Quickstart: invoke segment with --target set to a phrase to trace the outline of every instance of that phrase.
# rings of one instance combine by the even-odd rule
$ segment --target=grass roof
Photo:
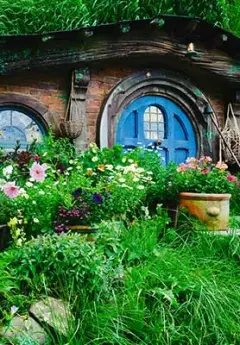
[[[20,34],[43,33],[51,31],[71,30],[89,26],[93,26],[106,23],[114,23],[123,20],[130,20],[143,19],[157,17],[162,14],[168,14],[185,15],[193,17],[200,17],[233,33],[240,36],[240,0],[140,0],[9,0],[0,0],[0,35]]]

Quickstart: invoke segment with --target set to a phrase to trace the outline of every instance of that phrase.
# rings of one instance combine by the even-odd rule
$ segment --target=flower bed
[[[167,205],[177,203],[179,191],[211,192],[225,192],[232,193],[234,201],[239,195],[238,180],[226,170],[227,166],[223,163],[213,164],[210,157],[202,157],[199,161],[195,158],[189,158],[186,163],[176,167],[173,163],[165,168],[160,162],[158,153],[140,148],[130,151],[124,152],[121,146],[116,146],[111,149],[99,149],[95,144],[91,144],[86,152],[76,155],[72,146],[66,139],[54,140],[51,133],[44,145],[33,146],[29,151],[23,152],[16,151],[0,158],[2,168],[0,172],[0,203],[1,207],[0,216],[0,224],[8,224],[14,243],[20,246],[27,240],[38,235],[57,232],[58,234],[69,231],[70,227],[78,225],[94,227],[103,220],[123,220],[128,223],[139,217],[156,216],[156,206],[160,204]]]

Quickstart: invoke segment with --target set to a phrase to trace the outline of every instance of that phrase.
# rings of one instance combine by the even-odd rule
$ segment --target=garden
[[[178,166],[171,164],[166,167],[161,163],[158,150],[154,151],[147,148],[125,149],[120,146],[100,149],[92,143],[85,152],[75,153],[74,147],[67,138],[57,139],[50,133],[43,144],[33,144],[24,152],[18,147],[12,152],[1,152],[0,195],[1,252],[0,257],[0,296],[1,344],[31,345],[36,344],[105,344],[159,344],[184,345],[194,344],[231,345],[240,343],[239,284],[240,239],[233,231],[239,227],[239,178],[231,174],[224,162],[213,163],[211,157],[191,158]],[[218,235],[184,208],[179,209],[179,196],[180,192],[231,194],[230,205],[230,223],[233,233],[228,236]],[[40,303],[46,307],[42,310],[34,308]]]

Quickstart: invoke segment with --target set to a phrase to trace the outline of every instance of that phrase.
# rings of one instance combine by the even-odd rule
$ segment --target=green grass
[[[114,23],[123,20],[132,20],[156,17],[162,14],[168,14],[185,15],[193,17],[197,16],[207,20],[215,25],[219,25],[240,36],[240,30],[239,21],[240,9],[239,0],[232,0],[229,5],[229,0],[214,0],[210,1],[204,0],[199,1],[193,0],[133,0],[129,1],[125,0],[53,0],[49,1],[45,0],[0,0],[0,34],[18,34],[41,33],[60,30],[71,30],[83,27],[107,23]]]
[[[49,344],[94,345],[203,345],[238,345],[240,341],[240,276],[239,272],[240,244],[239,238],[218,236],[205,233],[171,229],[165,229],[165,234],[158,229],[163,228],[163,221],[152,222],[142,221],[138,221],[128,230],[118,224],[111,223],[106,226],[102,227],[96,247],[96,255],[101,250],[104,254],[106,261],[97,263],[102,272],[104,265],[115,267],[122,266],[123,270],[109,283],[107,294],[104,285],[95,285],[94,271],[99,274],[97,266],[93,266],[91,280],[84,279],[85,285],[79,289],[76,285],[72,285],[71,272],[73,277],[86,268],[86,262],[91,267],[91,258],[73,263],[69,268],[65,280],[62,272],[61,262],[59,262],[59,274],[55,265],[55,286],[54,290],[47,288],[48,277],[38,283],[42,295],[42,285],[46,284],[45,288],[48,295],[52,294],[71,302],[72,310],[75,318],[66,337],[50,333]],[[38,289],[37,285],[32,292],[27,292],[36,296]],[[11,261],[8,266],[11,272]],[[14,260],[9,253],[10,260]],[[77,284],[81,286],[81,280]],[[28,269],[34,272],[33,268]]]

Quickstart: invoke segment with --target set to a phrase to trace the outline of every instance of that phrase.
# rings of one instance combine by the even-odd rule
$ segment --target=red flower
[[[209,173],[209,170],[207,169],[205,169],[200,172],[204,175],[205,175]]]
[[[237,182],[237,177],[233,175],[229,174],[228,176],[227,174],[227,180],[231,182]]]
[[[38,162],[40,160],[40,156],[39,155],[35,155],[33,158],[33,160],[34,160]]]

